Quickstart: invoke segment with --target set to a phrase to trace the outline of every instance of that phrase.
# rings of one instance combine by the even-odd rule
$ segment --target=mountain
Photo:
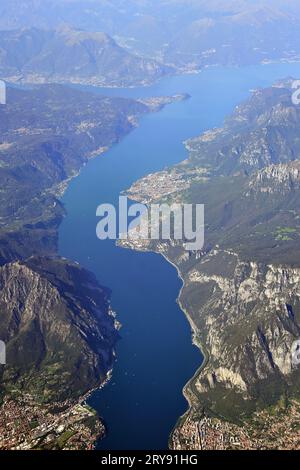
[[[227,119],[223,128],[210,131],[204,135],[189,142],[188,146],[191,150],[191,159],[197,166],[203,163],[206,168],[211,170],[215,175],[220,174],[229,175],[239,171],[249,173],[272,164],[287,163],[298,159],[299,153],[298,133],[299,111],[298,106],[292,106],[291,99],[291,91],[279,85],[264,91],[256,90],[249,101],[237,107],[232,117]],[[211,163],[208,166],[208,155]]]
[[[103,97],[78,91],[59,85],[42,85],[31,90],[8,88],[7,95],[7,105],[0,107],[0,130],[1,134],[0,149],[0,179],[3,190],[3,197],[0,204],[0,238],[1,242],[0,259],[3,262],[25,259],[34,254],[56,254],[57,229],[64,212],[59,197],[69,179],[77,174],[82,166],[92,157],[98,155],[134,128],[137,117],[149,111],[148,107],[132,100]]]
[[[184,282],[179,300],[193,327],[195,341],[205,354],[204,364],[184,389],[191,409],[179,423],[169,443],[174,449],[216,448],[265,449],[275,448],[294,449],[300,446],[300,433],[295,427],[300,414],[299,395],[300,370],[292,361],[292,348],[300,333],[300,261],[299,254],[300,184],[300,150],[299,145],[300,107],[292,103],[291,79],[276,84],[271,88],[255,91],[250,99],[238,107],[222,128],[209,131],[186,143],[190,154],[188,160],[160,174],[154,174],[134,184],[128,194],[136,200],[152,202],[152,181],[163,181],[161,188],[156,184],[155,202],[167,202],[175,198],[178,203],[205,203],[205,247],[199,252],[186,252],[182,242],[131,241],[125,245],[141,250],[153,250],[161,253],[177,267]]]
[[[93,276],[76,265],[64,261],[47,258],[31,258],[26,262],[14,262],[0,267],[0,295],[1,313],[0,336],[6,345],[7,366],[1,366],[1,396],[11,393],[17,395],[26,392],[36,397],[39,402],[56,402],[79,397],[105,381],[114,359],[114,347],[118,337],[109,306],[109,291],[99,286]]]
[[[291,60],[299,56],[299,37],[300,9],[298,0],[215,0],[208,2],[201,0],[167,0],[160,2],[153,0],[138,1],[134,0],[123,1],[95,0],[37,0],[33,1],[13,0],[8,3],[0,0],[0,29],[14,29],[38,27],[56,29],[65,24],[87,31],[104,31],[131,52],[154,58],[182,70],[197,70],[207,65],[221,64],[230,65],[240,65],[280,59]]]
[[[259,1],[257,5],[244,2],[244,6],[229,13],[217,16],[208,12],[207,15],[192,21],[175,36],[171,40],[164,54],[165,60],[178,65],[200,67],[211,65],[245,65],[281,59],[289,60],[300,54],[297,45],[299,41],[299,8],[297,12],[297,16],[287,11],[284,5],[279,8],[273,7],[274,2],[270,2],[266,5]]]
[[[57,31],[40,30],[35,28],[0,32],[0,74],[3,79],[24,83],[39,83],[50,82],[63,83],[67,82],[103,86],[132,86],[148,84],[170,73],[172,69],[150,59],[144,59],[130,53],[121,47],[110,37],[105,33],[74,30],[64,27]]]

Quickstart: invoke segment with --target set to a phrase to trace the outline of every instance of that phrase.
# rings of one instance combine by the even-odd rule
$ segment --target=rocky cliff
[[[186,280],[187,288],[183,294],[184,302],[188,303],[194,321],[205,338],[205,344],[209,352],[209,363],[195,383],[199,393],[203,393],[220,385],[226,388],[235,390],[247,399],[256,398],[261,399],[258,389],[258,384],[265,379],[283,381],[294,371],[292,364],[292,343],[300,336],[299,315],[299,306],[300,292],[299,288],[300,270],[281,266],[275,266],[243,261],[234,253],[213,251],[193,270],[188,275]],[[203,301],[201,307],[192,301],[190,293],[201,295],[205,291],[211,293]],[[227,272],[220,273],[217,267],[219,263],[228,266]]]
[[[113,363],[115,342],[118,338],[109,304],[109,291],[99,286],[93,276],[77,266],[62,260],[31,258],[25,263],[16,262],[0,267],[0,306],[1,312],[0,335],[7,347],[7,364],[1,368],[1,384],[2,394],[17,394],[25,391],[41,402],[50,402],[79,397],[104,382]]]

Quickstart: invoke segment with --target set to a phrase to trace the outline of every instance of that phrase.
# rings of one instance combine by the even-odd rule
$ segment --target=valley
[[[207,416],[209,429],[211,415],[227,430],[225,440],[227,448],[238,434],[241,448],[275,445],[272,435],[263,440],[258,427],[252,437],[245,434],[242,422],[258,410],[258,419],[263,420],[270,401],[276,418],[277,403],[286,387],[289,345],[297,335],[297,275],[295,251],[285,250],[285,243],[297,243],[297,233],[292,230],[284,233],[284,227],[290,227],[297,199],[291,196],[291,212],[287,225],[283,219],[280,226],[271,217],[286,194],[280,190],[270,205],[262,205],[260,214],[253,202],[257,194],[247,195],[256,180],[255,163],[251,172],[253,145],[246,143],[255,133],[261,133],[260,142],[265,134],[265,123],[283,120],[282,128],[275,139],[271,130],[272,145],[279,141],[282,153],[276,151],[277,165],[291,165],[291,174],[297,176],[293,169],[297,162],[288,163],[286,153],[296,138],[297,120],[292,127],[285,120],[291,106],[291,90],[279,81],[275,87],[269,88],[279,77],[297,74],[297,65],[276,65],[242,69],[238,75],[236,69],[208,70],[200,76],[185,76],[173,78],[147,89],[118,90],[124,96],[145,98],[150,95],[164,95],[167,88],[172,95],[185,91],[191,99],[173,104],[158,114],[146,116],[138,128],[102,158],[91,161],[77,179],[73,180],[64,196],[68,214],[60,228],[60,253],[96,273],[100,280],[112,289],[112,306],[122,324],[121,340],[117,345],[117,359],[111,381],[101,390],[92,395],[89,403],[101,413],[108,427],[107,438],[98,443],[98,449],[166,448],[168,444],[177,449],[196,448],[198,422]],[[119,195],[129,188],[129,196],[144,202],[174,200],[205,203],[208,217],[205,250],[201,253],[187,253],[180,244],[126,244],[139,251],[125,250],[111,240],[99,241],[95,236],[96,223],[95,208],[103,201],[118,205]],[[269,339],[268,324],[271,329],[275,348],[279,330],[286,342],[279,351],[274,370],[264,345]],[[266,250],[258,250],[257,259],[248,258],[250,229],[258,217],[253,233],[260,244],[264,233]],[[183,390],[191,409],[186,413],[187,405],[180,392],[201,364],[202,358],[191,346],[191,327],[193,343],[198,345],[208,360]],[[291,388],[290,404],[283,409],[288,422],[297,422],[297,408]],[[272,319],[273,305],[282,305],[283,300],[292,307],[295,318],[286,319],[290,314],[286,308]],[[215,136],[213,151],[206,150],[212,164],[216,158],[215,172],[203,157],[205,148],[198,151],[197,145],[211,145]],[[280,278],[283,253],[290,254],[295,261]],[[224,205],[232,200],[232,217],[224,225]],[[280,425],[275,418],[273,427],[278,446],[282,445]],[[221,79],[227,93],[222,93],[222,101],[216,92]],[[236,157],[231,163],[232,148],[237,149],[243,157],[242,162]],[[248,98],[253,87],[257,90],[249,101],[235,109],[237,105]],[[244,350],[244,331],[249,331],[249,346]],[[295,445],[297,432],[287,442],[286,447]],[[278,266],[271,264],[272,248],[278,260]],[[251,127],[247,126],[244,113],[251,116]],[[223,327],[231,317],[230,334]],[[256,311],[252,295],[261,300]],[[190,324],[180,322],[186,312]],[[180,293],[179,306],[171,302]],[[259,198],[268,198],[268,192],[263,190]],[[264,323],[260,322],[262,311],[267,313]],[[233,116],[223,124],[223,119],[234,111]],[[219,148],[227,150],[222,160]],[[267,224],[274,223],[273,236]],[[204,137],[189,138],[198,135],[203,128]],[[261,157],[269,162],[266,150]],[[78,213],[78,206],[86,208],[84,212]],[[263,159],[260,167],[263,174],[265,164]],[[238,298],[243,307],[235,307]],[[188,156],[182,142],[187,142]],[[232,230],[239,223],[239,233]],[[171,432],[181,414],[176,430]],[[210,348],[215,354],[211,363]],[[283,184],[288,185],[289,179],[284,177]],[[178,280],[174,266],[178,269],[180,276]],[[129,295],[128,284],[134,294]],[[243,135],[240,146],[238,135]],[[204,321],[209,314],[209,325]],[[207,446],[211,446],[213,434]],[[100,89],[99,94],[108,92]],[[237,126],[233,133],[231,126]]]
[[[176,266],[184,283],[179,299],[181,307],[189,317],[194,333],[194,340],[205,353],[206,359],[202,367],[184,389],[191,409],[180,421],[171,438],[172,449],[218,449],[240,448],[244,449],[293,448],[299,441],[297,426],[299,416],[298,395],[299,370],[293,366],[291,352],[293,342],[299,338],[299,194],[299,165],[298,134],[300,123],[299,107],[292,103],[292,80],[277,82],[273,87],[254,91],[250,99],[238,106],[222,127],[186,142],[189,153],[188,159],[174,167],[141,180],[133,185],[126,193],[136,201],[168,203],[170,195],[163,189],[172,186],[172,201],[187,203],[204,203],[206,210],[206,243],[203,251],[186,253],[181,242],[129,241],[121,244],[135,249],[158,252]],[[158,190],[153,198],[151,180],[164,182],[162,191]],[[282,425],[292,423],[293,435],[282,437]],[[186,177],[189,184],[182,185],[180,181]],[[198,171],[205,174],[205,178],[198,178]],[[266,429],[270,424],[272,432],[266,434]],[[179,173],[181,180],[173,177]]]
[[[59,85],[42,85],[26,90],[9,87],[7,91],[7,104],[0,107],[1,142],[0,147],[0,179],[2,188],[0,230],[0,295],[1,313],[0,336],[6,345],[7,365],[0,365],[1,385],[0,389],[3,415],[3,432],[0,436],[0,445],[7,449],[16,448],[64,448],[69,445],[73,448],[93,448],[96,438],[104,435],[104,427],[96,413],[84,405],[88,393],[105,383],[114,364],[119,325],[111,306],[109,289],[101,286],[92,274],[75,263],[58,256],[58,228],[66,214],[61,197],[69,183],[92,158],[117,142],[136,127],[139,117],[162,108],[165,104],[182,98],[157,98],[150,100],[150,107],[134,100],[96,96]],[[26,432],[33,425],[34,433]],[[25,405],[26,414],[21,413]]]
[[[63,0],[0,0],[0,450],[26,451],[97,450],[86,455],[103,464],[204,463],[203,450],[300,450],[300,137],[300,0]],[[138,215],[144,213],[139,227],[134,226]],[[123,458],[126,451],[143,452]]]

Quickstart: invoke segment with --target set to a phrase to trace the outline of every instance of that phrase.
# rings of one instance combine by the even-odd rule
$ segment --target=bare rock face
[[[277,192],[282,193],[288,193],[288,192],[296,189],[300,189],[300,161],[296,159],[296,161],[285,164],[271,165],[260,171],[254,175],[249,183],[250,190],[253,192],[268,193],[272,194]],[[247,195],[249,195],[248,191]]]
[[[293,424],[299,421],[299,403],[297,399],[299,383],[299,367],[292,361],[292,345],[300,336],[300,269],[286,266],[264,264],[254,261],[245,261],[232,251],[219,250],[211,251],[187,273],[180,299],[182,305],[189,314],[195,331],[195,338],[205,354],[204,368],[186,385],[185,392],[190,404],[190,410],[178,424],[171,437],[170,444],[173,449],[264,449],[270,448],[299,449],[300,434]]]
[[[292,343],[300,336],[299,311],[300,303],[300,270],[284,267],[241,261],[236,254],[214,251],[188,275],[186,290],[190,292],[209,290],[212,295],[200,306],[194,306],[194,320],[198,322],[199,330],[204,337],[209,357],[209,365],[202,372],[197,382],[197,387],[200,393],[221,384],[226,388],[234,388],[249,398],[252,393],[252,386],[258,381],[266,379],[270,376],[287,376],[293,372],[291,352]],[[225,261],[229,262],[231,266],[227,273],[218,273],[217,264]],[[187,292],[183,292],[183,298],[186,298]]]
[[[33,394],[38,401],[49,402],[78,397],[95,387],[99,386],[106,378],[114,360],[114,346],[118,336],[114,326],[114,318],[110,310],[108,291],[98,285],[92,275],[75,265],[57,259],[30,259],[27,263],[16,262],[0,267],[0,308],[1,316],[0,337],[7,345],[7,363],[1,370],[1,392],[8,394],[18,392]]]

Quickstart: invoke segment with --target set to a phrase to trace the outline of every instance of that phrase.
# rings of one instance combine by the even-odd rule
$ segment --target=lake
[[[96,236],[96,208],[103,203],[117,204],[120,193],[140,177],[185,159],[188,155],[182,142],[213,127],[220,126],[227,115],[232,112],[237,104],[248,97],[251,89],[270,85],[277,79],[289,76],[300,77],[300,63],[263,65],[241,68],[210,68],[197,75],[184,75],[167,78],[148,88],[122,89],[102,89],[85,87],[92,92],[113,96],[137,98],[187,93],[192,97],[188,100],[171,104],[158,113],[148,115],[142,118],[138,127],[110,150],[87,164],[78,177],[72,180],[62,199],[68,213],[59,230],[59,254],[78,262],[96,275],[100,283],[112,289],[112,305],[122,326],[112,378],[104,388],[94,393],[89,402],[103,418],[108,428],[108,437],[99,443],[98,448],[110,450],[167,449],[168,438],[177,420],[187,409],[187,403],[182,394],[183,387],[202,363],[202,353],[192,344],[191,327],[176,301],[182,284],[175,268],[159,255],[152,253],[141,253],[117,247],[113,241],[99,241]]]

